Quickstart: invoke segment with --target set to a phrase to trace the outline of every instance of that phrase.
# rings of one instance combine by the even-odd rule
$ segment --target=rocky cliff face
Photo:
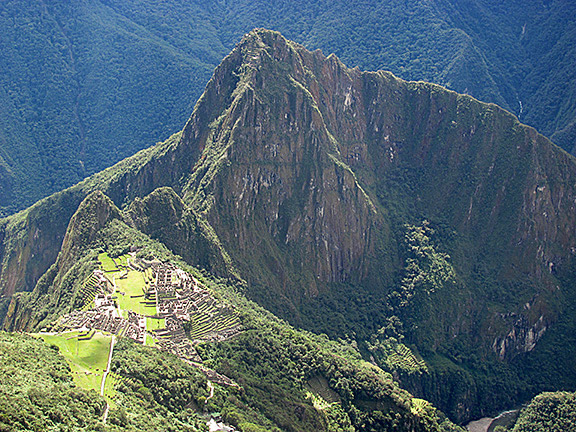
[[[122,163],[4,223],[3,294],[32,289],[37,279],[55,260],[69,219],[82,199],[92,190],[101,189],[118,205],[124,205],[163,186],[171,186],[187,206],[205,218],[234,261],[258,283],[271,285],[277,290],[291,292],[291,301],[299,302],[303,296],[316,294],[329,283],[374,280],[391,288],[399,259],[394,247],[387,248],[390,256],[378,256],[376,245],[396,243],[390,232],[389,208],[398,204],[384,198],[386,189],[400,188],[404,207],[414,209],[418,216],[442,219],[464,235],[472,237],[472,255],[498,257],[488,263],[494,274],[511,279],[528,273],[527,283],[553,289],[553,273],[572,260],[574,243],[574,160],[503,110],[429,84],[403,81],[386,72],[366,73],[345,67],[336,57],[312,53],[274,33],[262,30],[249,33],[216,71],[183,132],[160,145]],[[253,271],[257,261],[262,271]],[[403,183],[388,181],[400,177]]]
[[[417,217],[441,220],[469,239],[467,255],[489,269],[490,276],[521,284],[518,300],[527,286],[538,293],[536,302],[553,303],[556,281],[553,273],[569,267],[575,235],[574,182],[576,172],[573,159],[503,110],[430,84],[402,81],[385,72],[365,73],[346,67],[333,56],[326,58],[319,52],[312,53],[272,32],[256,31],[248,35],[218,70],[184,131],[181,146],[202,150],[184,190],[184,200],[206,216],[225,246],[253,282],[268,285],[299,303],[303,295],[314,296],[331,282],[362,282],[376,280],[376,284],[393,290],[397,259],[390,224],[402,222],[389,216],[388,209],[399,204],[383,197],[390,188],[402,189],[402,207],[413,209]],[[505,307],[523,316],[530,327],[542,317],[525,313],[519,303]],[[524,352],[530,343],[520,344],[515,352]],[[375,250],[384,243],[388,256]],[[545,312],[552,318],[557,312],[552,306]],[[456,262],[457,267],[471,267],[469,262]],[[515,325],[502,322],[509,333]],[[401,218],[415,217],[404,210]],[[227,100],[223,110],[213,108]],[[470,309],[470,304],[453,306]]]
[[[189,263],[195,266],[203,268],[218,276],[228,276],[234,273],[230,258],[224,250],[208,224],[188,208],[172,188],[168,187],[163,187],[157,189],[142,199],[136,198],[130,205],[127,211],[126,219],[137,229],[154,239],[162,242],[171,250],[182,257]]]
[[[100,191],[95,191],[88,195],[80,204],[69,222],[56,260],[40,278],[31,292],[12,296],[4,321],[4,326],[9,329],[32,330],[49,312],[50,307],[54,308],[72,305],[66,305],[72,295],[69,291],[72,287],[65,281],[71,277],[70,272],[81,259],[85,259],[86,246],[92,243],[101,229],[112,219],[123,219],[122,214],[109,198]]]
[[[244,270],[249,272],[255,261],[264,268],[259,283],[266,284],[272,276],[276,285],[284,286],[294,293],[293,298],[318,294],[318,283],[360,280],[366,275],[365,257],[371,249],[370,237],[375,215],[375,208],[341,153],[339,144],[329,130],[314,98],[302,82],[305,72],[300,54],[282,38],[272,33],[255,33],[247,38],[226,61],[237,62],[234,71],[241,76],[234,88],[220,89],[229,92],[230,105],[212,123],[210,129],[201,140],[203,152],[185,189],[184,199],[204,213],[229,251],[239,260]],[[184,131],[183,145],[194,145],[193,136],[202,136],[194,117]],[[213,82],[217,90],[229,69],[225,65],[217,70]],[[291,280],[296,273],[306,282],[303,287]]]

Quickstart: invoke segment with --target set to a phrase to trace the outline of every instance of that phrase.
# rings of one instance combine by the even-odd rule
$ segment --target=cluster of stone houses
[[[142,316],[131,311],[128,312],[128,319],[119,316],[118,312],[111,295],[97,294],[95,301],[95,308],[90,310],[82,311],[75,311],[62,317],[57,325],[60,330],[75,330],[79,331],[98,330],[121,336],[128,337],[142,344],[145,342],[146,333],[145,326],[145,320]]]
[[[200,362],[201,360],[183,326],[196,314],[204,314],[209,328],[210,320],[224,316],[229,317],[236,314],[231,308],[220,306],[207,290],[203,288],[193,276],[174,265],[155,261],[148,261],[132,258],[129,262],[129,268],[138,271],[151,270],[151,280],[143,289],[142,302],[148,305],[156,305],[157,314],[149,318],[164,319],[165,328],[152,330],[146,328],[146,317],[131,310],[125,311],[124,317],[120,316],[114,294],[115,286],[100,269],[95,271],[92,280],[96,280],[94,308],[82,311],[75,311],[61,318],[57,327],[61,330],[99,330],[132,339],[144,345],[147,333],[152,335],[158,348],[173,353],[179,357],[191,362]],[[238,319],[232,319],[230,325],[206,333],[204,340],[223,340],[233,336],[239,332],[240,325]]]
[[[158,339],[157,343],[160,349],[164,349],[172,352],[180,357],[193,361],[200,360],[190,340],[187,336],[183,325],[189,321],[194,314],[208,313],[212,319],[220,312],[230,313],[229,309],[220,307],[207,290],[203,289],[196,279],[188,273],[173,265],[154,262],[151,266],[154,283],[150,285],[144,297],[151,299],[155,297],[157,306],[157,318],[164,318],[166,324],[164,329],[152,331]],[[225,330],[227,335],[221,338],[231,337],[240,331],[238,323]],[[208,310],[216,312],[202,312]]]

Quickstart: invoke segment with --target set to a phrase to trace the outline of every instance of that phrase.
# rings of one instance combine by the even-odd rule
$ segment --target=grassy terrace
[[[238,317],[233,313],[227,311],[223,311],[217,308],[212,304],[205,302],[199,305],[198,313],[193,314],[190,318],[190,322],[188,326],[188,335],[193,339],[202,339],[206,337],[211,333],[222,331],[235,327],[239,325]]]
[[[117,401],[118,395],[116,389],[118,385],[122,382],[122,377],[110,371],[106,380],[104,392],[107,399],[112,409],[117,407],[116,399]]]
[[[157,310],[156,305],[148,305],[153,301],[149,301],[144,298],[144,292],[147,280],[151,280],[151,269],[145,272],[141,272],[127,269],[127,263],[128,255],[121,256],[113,260],[105,253],[101,253],[98,258],[108,278],[116,283],[116,291],[118,306],[121,311],[124,318],[127,318],[127,314],[123,311],[129,310],[145,316],[157,315]],[[148,331],[163,328],[165,327],[165,319],[146,318],[146,327]],[[147,345],[151,344],[151,338],[147,337]]]
[[[91,309],[94,305],[94,299],[98,291],[99,291],[97,278],[93,274],[84,284],[80,292],[82,299],[82,305],[81,310],[86,310]]]
[[[115,279],[117,300],[119,308],[123,311],[129,310],[147,316],[156,315],[157,311],[156,306],[152,300],[145,300],[144,295],[145,280],[144,276],[140,271],[129,270],[125,278],[118,278],[124,272],[117,272]],[[146,326],[147,330],[152,330],[166,327],[163,319],[146,318]],[[127,315],[123,313],[123,316],[127,319]]]
[[[111,336],[96,332],[90,340],[77,340],[78,332],[68,332],[57,335],[43,334],[38,335],[47,343],[58,346],[62,355],[63,355],[70,366],[75,383],[80,387],[88,390],[93,389],[99,393],[103,373],[106,369],[110,346]]]
[[[103,270],[106,272],[120,271],[119,270],[114,261],[107,253],[100,253],[98,257],[98,261],[99,260]]]

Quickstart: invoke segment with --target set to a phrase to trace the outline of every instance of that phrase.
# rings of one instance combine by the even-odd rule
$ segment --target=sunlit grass
[[[101,253],[98,255],[98,259],[101,265],[103,270],[106,272],[118,270],[117,266],[107,253]]]
[[[138,271],[130,270],[125,277],[121,279],[118,277],[119,273],[115,279],[116,285],[116,294],[119,308],[123,311],[129,310],[145,316],[152,316],[157,314],[157,309],[155,305],[146,305],[145,302],[155,303],[145,299],[143,295],[145,286],[145,277],[143,273]],[[152,330],[165,328],[165,320],[146,317],[146,327],[148,331]],[[123,312],[122,316],[127,318],[127,314]],[[130,296],[140,296],[134,298]]]
[[[37,334],[41,337],[48,343],[58,346],[62,354],[70,366],[73,379],[78,386],[87,390],[93,389],[99,393],[103,373],[106,368],[108,359],[111,337],[100,332],[96,332],[90,340],[78,340],[76,336],[80,333],[78,332],[70,332],[57,335]]]
[[[154,330],[161,329],[165,328],[165,321],[164,319],[146,318],[146,322],[147,330]]]
[[[125,278],[119,278],[121,273],[115,274],[116,291],[118,306],[124,310],[130,310],[143,315],[152,315],[156,314],[156,306],[146,306],[141,302],[145,301],[143,296],[144,294],[145,282],[142,273],[133,270],[128,272]],[[131,296],[140,296],[133,298]]]

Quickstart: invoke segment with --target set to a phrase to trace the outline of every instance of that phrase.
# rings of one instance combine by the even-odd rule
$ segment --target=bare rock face
[[[528,321],[525,316],[520,316],[514,323],[511,330],[503,337],[498,338],[494,340],[493,345],[494,350],[502,360],[520,352],[527,352],[532,351],[547,329],[547,325],[544,321],[544,317],[542,315],[533,325],[529,325]]]
[[[359,184],[354,173],[341,153],[339,143],[330,131],[306,80],[307,66],[303,61],[324,58],[318,53],[313,55],[289,43],[278,34],[270,32],[255,32],[247,36],[217,71],[206,93],[206,99],[227,99],[231,104],[212,122],[208,134],[200,132],[197,119],[194,115],[183,133],[183,145],[194,145],[193,137],[202,137],[200,147],[204,150],[185,189],[185,199],[193,204],[198,211],[203,211],[225,245],[248,273],[255,262],[264,268],[257,282],[264,284],[272,276],[275,285],[285,286],[293,299],[318,293],[319,283],[361,280],[366,274],[365,258],[372,248],[370,238],[376,212],[369,197]],[[237,62],[234,72],[240,76],[234,87],[223,85],[231,67],[228,62]],[[294,273],[299,273],[300,282],[294,283]],[[229,97],[221,96],[223,91],[229,91]]]
[[[469,257],[481,261],[491,276],[536,291],[537,304],[555,302],[557,281],[553,273],[570,269],[576,222],[574,181],[576,172],[573,159],[504,110],[429,84],[403,81],[386,72],[366,73],[345,67],[335,56],[324,57],[320,52],[311,52],[271,31],[257,30],[248,34],[216,71],[184,131],[176,154],[199,153],[182,190],[184,202],[205,216],[242,271],[254,285],[262,285],[297,304],[325,289],[333,282],[354,282],[393,291],[401,259],[391,227],[403,223],[402,218],[431,218],[448,224],[469,240]],[[513,324],[490,312],[483,345],[512,331]],[[540,318],[524,312],[520,303],[505,307],[523,316],[530,327]],[[463,322],[479,304],[467,303],[452,305],[462,310]],[[554,319],[559,310],[544,307],[546,318]],[[472,296],[483,297],[482,288],[469,286]],[[518,341],[516,352],[525,352],[527,346]],[[459,331],[472,332],[472,325],[462,325]],[[401,207],[394,217],[387,209]],[[454,263],[458,266],[475,266],[468,262]]]

